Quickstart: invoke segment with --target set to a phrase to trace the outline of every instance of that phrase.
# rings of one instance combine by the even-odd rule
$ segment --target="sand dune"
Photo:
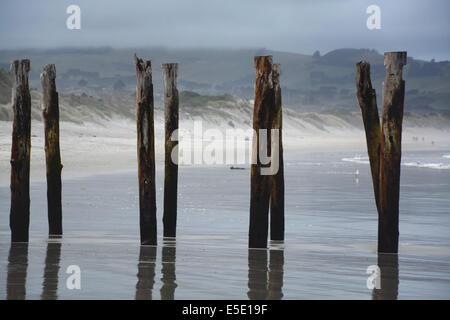
[[[87,96],[61,95],[60,103],[61,115],[61,144],[63,168],[63,178],[136,169],[136,126],[134,120],[134,96],[106,96],[100,99]],[[352,151],[366,154],[365,137],[362,126],[359,110],[330,113],[301,113],[285,108],[283,116],[283,141],[286,152],[291,154],[315,151],[331,151],[335,150]],[[194,124],[201,120],[203,131],[213,128],[223,133],[224,138],[227,130],[236,129],[250,130],[252,121],[253,101],[234,98],[228,95],[200,99],[196,94],[193,101],[181,94],[180,121],[180,133],[192,134]],[[450,150],[450,127],[443,118],[421,117],[427,120],[421,122],[419,116],[405,115],[405,126],[403,138],[404,150]],[[40,92],[32,90],[33,106],[31,168],[31,180],[41,180],[45,179],[44,132],[40,109]],[[0,184],[9,184],[10,164],[10,156],[12,121],[0,121]],[[162,107],[155,106],[156,161],[162,165],[163,157],[164,118]],[[3,105],[3,110],[10,110],[10,105]],[[223,148],[228,148],[223,141],[219,141]],[[203,146],[209,142],[205,138]],[[10,114],[7,119],[12,118]]]

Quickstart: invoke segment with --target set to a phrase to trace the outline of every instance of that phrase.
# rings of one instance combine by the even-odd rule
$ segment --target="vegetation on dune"
[[[12,79],[10,73],[5,70],[1,69],[0,70],[0,104],[5,104],[10,102],[11,100],[11,95]]]
[[[180,101],[182,106],[187,107],[202,107],[210,105],[219,102],[232,102],[236,100],[232,95],[228,94],[218,95],[219,96],[202,95],[198,93],[191,91],[182,91],[180,94]]]

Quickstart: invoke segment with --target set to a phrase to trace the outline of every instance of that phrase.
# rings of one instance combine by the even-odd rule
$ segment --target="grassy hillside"
[[[84,94],[80,95],[72,94],[59,94],[60,118],[61,121],[68,121],[76,123],[91,122],[103,122],[103,120],[108,120],[115,116],[127,118],[134,118],[134,103],[131,97],[111,96],[105,96],[101,98],[94,97]],[[30,90],[32,101],[31,115],[33,120],[42,120],[42,93],[34,89]],[[0,121],[11,121],[13,118],[13,112],[9,101],[5,104],[0,104]]]

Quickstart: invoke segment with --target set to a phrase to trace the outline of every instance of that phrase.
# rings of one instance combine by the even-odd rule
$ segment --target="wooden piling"
[[[254,58],[254,65],[256,70],[255,81],[253,121],[253,127],[254,131],[251,173],[250,217],[249,234],[249,248],[267,248],[268,224],[268,216],[270,193],[270,176],[261,174],[261,169],[267,165],[261,163],[260,158],[260,129],[266,129],[268,142],[267,145],[267,150],[270,154],[270,129],[270,124],[269,110],[274,109],[274,89],[272,75],[272,56],[258,56]]]
[[[371,171],[374,193],[377,209],[379,206],[379,186],[380,164],[380,153],[381,131],[376,98],[376,92],[372,87],[370,75],[370,63],[363,61],[361,61],[356,64],[356,81],[357,91],[356,96],[362,113],[362,117],[366,136],[366,141]]]
[[[402,69],[406,62],[406,52],[391,52],[385,54],[384,62],[386,69],[386,78],[383,84],[383,103],[381,127],[377,108],[375,91],[372,87],[370,79],[370,65],[366,62],[359,62],[356,66],[357,98],[361,109],[366,135],[367,146],[370,162],[375,198],[379,215],[378,230],[378,253],[398,253],[399,225],[399,201],[400,179],[401,145],[402,126],[405,83],[402,78]]]
[[[137,79],[136,96],[136,105],[137,139],[138,170],[139,192],[140,216],[140,236],[142,245],[157,245],[156,202],[155,175],[155,160],[154,137],[154,103],[152,77],[151,61],[138,58],[135,53],[134,58]]]
[[[49,235],[62,235],[62,215],[61,192],[61,171],[63,167],[61,163],[59,136],[59,109],[58,94],[55,82],[56,74],[55,65],[50,64],[45,66],[41,75],[41,81],[43,93],[43,116],[45,128],[45,144],[46,166],[47,188],[48,213]]]
[[[399,204],[401,149],[402,126],[404,102],[405,83],[402,77],[402,69],[406,62],[406,52],[389,52],[384,54],[384,64],[386,68],[386,76],[383,86],[383,104],[380,149],[380,178],[379,209],[378,252],[387,253],[398,253],[399,226]]]
[[[178,130],[179,108],[179,99],[177,87],[177,75],[178,63],[162,64],[162,72],[164,84],[165,125],[165,154],[164,207],[163,219],[164,231],[164,237],[176,237],[177,211],[177,193],[178,171],[178,140],[174,141],[171,138],[174,131]],[[172,162],[176,158],[176,163]]]
[[[30,60],[14,60],[11,65],[11,72],[13,76],[12,101],[12,106],[14,115],[13,124],[12,139],[11,158],[10,162],[11,166],[11,199],[10,218],[11,242],[28,242],[29,236],[30,202],[29,190],[30,168],[31,130],[31,98],[29,90],[28,78],[28,74],[30,70]]]
[[[282,103],[280,82],[279,78],[280,74],[280,64],[274,64],[273,69],[274,103],[275,108],[272,113],[271,128],[278,130],[278,138],[276,138],[272,141],[271,164],[273,167],[277,162],[278,171],[270,177],[271,181],[270,200],[270,240],[284,241],[285,218],[284,217],[284,173],[283,156],[282,133]]]

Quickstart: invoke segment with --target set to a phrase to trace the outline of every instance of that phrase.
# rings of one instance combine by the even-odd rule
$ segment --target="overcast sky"
[[[310,54],[317,50],[323,53],[339,48],[374,48],[381,52],[407,49],[409,56],[425,59],[450,60],[450,0],[368,0],[270,0],[60,0],[0,0],[0,49],[23,48],[41,48],[71,46],[98,46],[127,47],[163,46],[174,47],[253,47]],[[366,26],[366,7],[376,3],[381,9],[381,30],[369,30]],[[66,26],[67,16],[66,9],[71,3],[81,7],[81,30],[68,30]]]

